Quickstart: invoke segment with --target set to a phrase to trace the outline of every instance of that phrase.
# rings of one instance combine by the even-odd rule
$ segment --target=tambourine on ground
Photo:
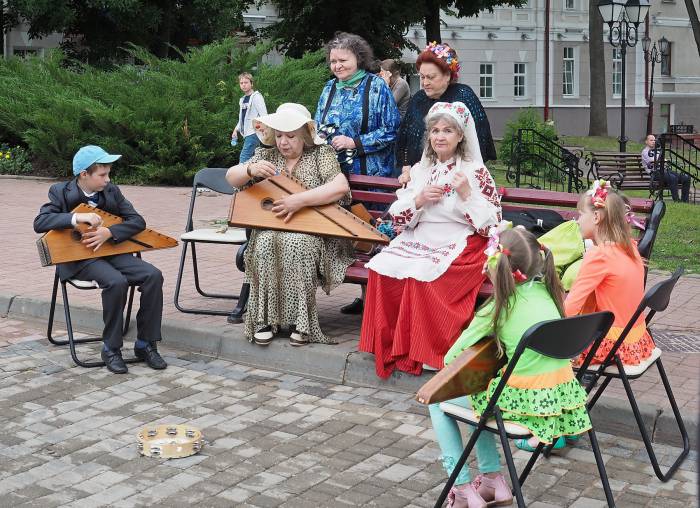
[[[198,453],[204,447],[204,441],[201,431],[191,426],[179,424],[175,425],[163,424],[165,425],[150,425],[143,428],[139,433],[137,439],[137,445],[139,453],[145,456],[163,458],[184,458]]]

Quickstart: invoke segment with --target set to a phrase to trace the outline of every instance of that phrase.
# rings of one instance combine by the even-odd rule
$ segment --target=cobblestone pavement
[[[406,394],[366,388],[354,388],[276,372],[260,370],[162,347],[170,366],[166,371],[153,371],[141,365],[131,366],[129,375],[115,376],[102,369],[74,368],[65,350],[47,346],[40,324],[0,318],[0,480],[0,506],[30,506],[121,507],[144,506],[183,507],[255,506],[259,507],[432,506],[445,478],[437,459],[438,453],[426,411]],[[599,438],[618,507],[662,506],[666,508],[695,506],[697,495],[697,455],[694,451],[672,480],[664,484],[655,479],[641,442],[600,434]],[[548,460],[541,460],[524,487],[531,508],[602,506],[603,495],[586,438],[573,447],[557,452]],[[140,457],[135,448],[136,431],[148,423],[186,423],[201,428],[208,443],[200,454],[184,459],[168,460]],[[667,465],[678,449],[659,446],[661,462]],[[517,465],[522,466],[528,454],[517,450]]]

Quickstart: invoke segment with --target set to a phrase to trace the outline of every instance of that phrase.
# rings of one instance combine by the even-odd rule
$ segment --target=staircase
[[[662,151],[660,157],[662,171],[672,171],[680,174],[685,172],[691,179],[691,196],[696,203],[697,191],[697,185],[700,180],[700,145],[693,142],[696,138],[672,133],[661,134],[658,142]]]
[[[567,148],[557,143],[556,139],[548,138],[535,130],[527,128],[518,130],[511,146],[511,157],[506,176],[507,180],[516,187],[524,187],[560,191],[571,193],[580,193],[587,189],[593,180],[597,179],[597,171],[590,158],[583,156],[583,150]]]

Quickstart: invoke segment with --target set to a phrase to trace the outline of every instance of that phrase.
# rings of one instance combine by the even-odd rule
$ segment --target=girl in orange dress
[[[600,311],[611,311],[616,316],[613,325],[597,350],[592,363],[599,364],[603,362],[637,308],[644,295],[644,263],[631,236],[631,232],[626,215],[627,210],[623,198],[612,190],[609,183],[604,180],[595,181],[592,189],[582,195],[578,205],[579,215],[578,222],[584,239],[592,239],[595,245],[586,252],[578,275],[565,301],[565,312],[567,316]],[[651,356],[655,345],[645,326],[644,315],[640,316],[618,350],[618,354],[624,365],[638,365]],[[588,351],[584,351],[575,363],[580,366]]]

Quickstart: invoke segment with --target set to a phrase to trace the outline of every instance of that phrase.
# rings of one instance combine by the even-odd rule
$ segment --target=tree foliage
[[[490,10],[499,5],[521,6],[526,0],[360,0],[353,2],[342,0],[272,0],[272,4],[279,10],[280,21],[263,30],[263,35],[271,37],[291,56],[300,56],[306,51],[318,49],[338,31],[345,31],[358,34],[366,39],[380,58],[399,57],[403,48],[417,49],[407,38],[409,27],[416,24],[425,25],[427,41],[440,40],[440,13],[444,11],[459,17],[474,16],[484,9]]]
[[[158,184],[184,184],[201,167],[227,167],[237,162],[240,145],[232,149],[229,136],[237,120],[240,92],[237,77],[240,72],[252,70],[256,80],[256,88],[264,94],[268,109],[273,110],[282,102],[301,102],[312,112],[329,74],[321,52],[307,54],[302,59],[286,59],[279,65],[260,64],[262,57],[271,47],[262,45],[249,50],[241,49],[234,39],[225,40],[188,51],[179,59],[161,59],[140,48],[132,47],[129,51],[137,65],[125,64],[106,70],[87,65],[67,66],[60,51],[53,52],[45,59],[33,58],[0,60],[0,142],[22,143],[42,165],[52,167],[59,176],[69,176],[71,158],[79,146],[96,143],[111,152],[125,155],[115,168],[118,181]]]
[[[7,0],[7,18],[10,23],[16,23],[21,19],[28,21],[30,37],[42,37],[54,32],[63,33],[65,37],[63,48],[69,55],[94,64],[125,56],[120,49],[129,43],[143,47],[161,57],[172,56],[174,51],[183,50],[189,45],[209,42],[226,36],[243,27],[242,13],[253,0],[181,0],[177,1],[161,0]]]

